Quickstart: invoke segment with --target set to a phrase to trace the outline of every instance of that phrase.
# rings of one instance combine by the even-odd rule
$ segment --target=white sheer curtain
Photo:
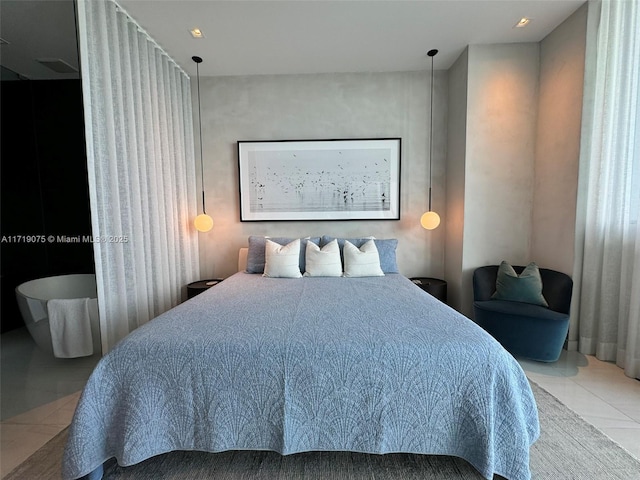
[[[585,86],[576,231],[576,254],[571,328],[569,334],[569,348],[588,354],[594,354],[601,360],[614,361],[631,377],[640,378],[640,64],[640,1],[605,0],[601,2],[590,2],[585,77]]]
[[[78,0],[78,23],[84,102],[90,195],[95,257],[103,352],[105,353],[131,331],[180,302],[183,287],[196,278],[199,267],[197,236],[189,224],[197,210],[190,83],[189,78],[124,11],[112,1]]]

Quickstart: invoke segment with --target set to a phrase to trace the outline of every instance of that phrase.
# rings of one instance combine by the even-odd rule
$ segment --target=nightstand
[[[215,279],[209,279],[193,282],[187,285],[187,297],[188,299],[192,298],[197,295],[223,281],[220,277]]]
[[[446,303],[447,299],[447,282],[441,279],[425,277],[415,277],[410,279],[412,282],[425,291],[444,303]]]

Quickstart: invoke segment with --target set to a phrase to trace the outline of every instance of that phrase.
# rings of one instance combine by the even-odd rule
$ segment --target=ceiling
[[[0,65],[28,79],[61,79],[78,78],[78,56],[73,2],[69,0],[60,1],[54,0],[0,0],[0,38],[10,43],[0,45]],[[57,73],[37,61],[37,59],[60,59],[77,71],[69,73]]]
[[[428,49],[436,48],[441,51],[434,59],[436,69],[448,69],[468,44],[538,42],[583,4],[585,0],[386,0],[382,1],[362,0],[294,0],[219,1],[215,0],[118,0],[120,4],[188,74],[195,74],[195,63],[190,59],[195,54],[205,60],[200,66],[201,76],[346,72],[413,71],[429,69]],[[45,67],[33,61],[36,57],[59,58],[77,67],[77,54],[67,51],[71,40],[75,46],[73,27],[73,6],[70,0],[62,1],[51,0],[29,1],[2,0],[0,7],[2,19],[0,36],[12,43],[1,46],[2,64],[29,78],[39,78]],[[193,39],[189,31],[197,26],[206,34],[204,39]],[[532,19],[526,28],[512,28],[523,15]]]

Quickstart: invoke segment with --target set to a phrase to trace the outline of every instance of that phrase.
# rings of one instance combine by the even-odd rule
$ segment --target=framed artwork
[[[398,220],[400,216],[400,172],[401,138],[377,139],[309,140],[255,141],[238,141],[240,208],[240,221],[353,220]]]

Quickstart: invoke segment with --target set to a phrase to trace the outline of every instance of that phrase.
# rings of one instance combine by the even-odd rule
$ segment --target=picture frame
[[[238,141],[240,216],[241,222],[256,221],[370,220],[400,220],[400,184],[401,138],[392,138],[311,140]]]

